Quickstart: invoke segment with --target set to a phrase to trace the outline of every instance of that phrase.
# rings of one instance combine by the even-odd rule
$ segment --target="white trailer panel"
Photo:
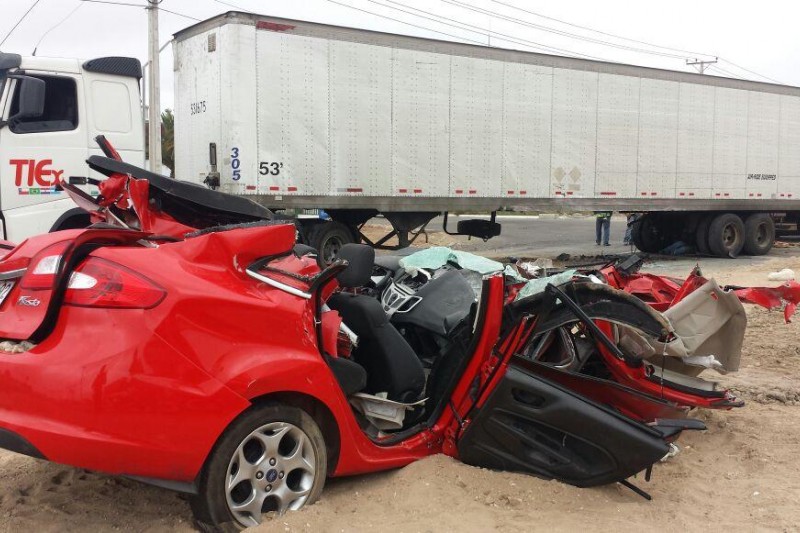
[[[391,103],[392,65],[390,48],[346,42],[328,41],[330,62],[329,67],[330,163],[330,194],[354,194],[370,196],[385,196],[391,194],[391,139],[392,107]]]
[[[257,59],[254,66],[257,73],[257,131],[259,163],[249,171],[258,173],[260,190],[277,195],[309,194],[330,188],[329,113],[329,94],[328,41],[300,36],[291,36],[274,32],[260,31],[255,33],[257,37]],[[252,94],[248,95],[247,87],[239,87],[239,98],[253,98]]]
[[[552,99],[552,149],[551,156],[552,178],[552,195],[557,196],[593,196],[595,177],[598,83],[598,73],[561,69],[554,69],[554,79]]]
[[[392,63],[392,183],[389,195],[443,197],[449,196],[449,172],[450,56],[412,50],[394,49]]]
[[[597,177],[593,193],[595,196],[606,197],[612,200],[619,197],[631,197],[636,195],[636,188],[638,164],[639,106],[640,79],[632,77],[608,74],[600,74],[599,79],[597,119]]]
[[[502,135],[503,63],[468,57],[452,57],[450,76],[450,194],[456,197],[500,197],[502,166]]]
[[[553,82],[553,68],[517,63],[506,63],[503,78],[503,138],[501,195],[511,198],[540,197],[549,197],[549,185],[551,142],[551,109]]]
[[[185,30],[176,36],[176,166],[179,175],[202,181],[209,171],[209,143],[217,144],[222,190],[252,195],[271,207],[373,208],[385,211],[431,211],[453,209],[494,209],[507,204],[539,209],[723,210],[728,209],[794,210],[800,193],[800,88],[436,41],[231,12]]]

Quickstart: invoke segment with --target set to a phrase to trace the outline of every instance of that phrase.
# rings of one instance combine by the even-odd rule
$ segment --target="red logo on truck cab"
[[[11,159],[9,163],[16,167],[15,178],[15,183],[17,187],[23,186],[23,177],[26,176],[26,184],[29,188],[38,186],[45,187],[49,187],[57,184],[64,171],[51,168],[52,163],[52,159],[43,159],[38,161],[33,159]]]

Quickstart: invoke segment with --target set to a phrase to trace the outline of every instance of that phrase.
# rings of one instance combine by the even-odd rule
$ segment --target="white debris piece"
[[[786,268],[776,272],[770,273],[767,277],[769,281],[790,281],[795,279],[795,274],[793,270],[788,268]]]

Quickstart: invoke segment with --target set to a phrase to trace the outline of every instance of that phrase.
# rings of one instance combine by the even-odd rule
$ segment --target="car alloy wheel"
[[[270,512],[282,514],[288,510],[297,510],[305,504],[314,484],[316,457],[314,449],[308,436],[298,426],[283,422],[273,422],[260,427],[248,435],[239,445],[230,460],[226,482],[226,498],[229,509],[238,522],[247,527],[261,524],[263,514]]]

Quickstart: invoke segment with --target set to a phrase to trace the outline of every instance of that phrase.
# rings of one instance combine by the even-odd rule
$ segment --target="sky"
[[[161,44],[167,43],[173,33],[197,22],[228,11],[248,11],[266,15],[505,48],[597,58],[609,61],[676,70],[692,70],[686,59],[720,59],[706,74],[777,82],[800,87],[800,40],[797,33],[797,22],[800,18],[800,1],[763,0],[759,2],[703,0],[662,2],[623,0],[311,0],[162,0],[159,22]],[[29,56],[36,47],[38,56],[88,58],[111,55],[126,55],[147,61],[147,17],[143,6],[147,0],[39,0],[10,36],[6,35],[36,0],[0,0],[0,40],[7,38],[0,50]],[[170,44],[161,54],[161,108],[173,107],[172,49]]]

